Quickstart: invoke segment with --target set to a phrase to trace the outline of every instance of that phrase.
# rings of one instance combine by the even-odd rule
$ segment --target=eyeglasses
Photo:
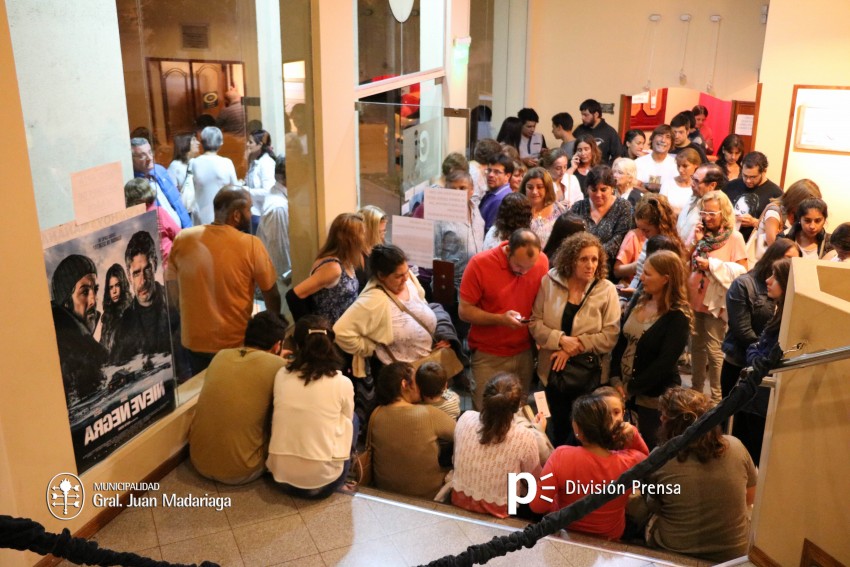
[[[748,181],[746,180],[753,181],[757,180],[761,177],[761,173],[760,173],[756,175],[748,175],[742,174],[741,176],[743,180]]]
[[[497,174],[501,175],[505,174],[505,173],[504,169],[486,168],[485,171],[486,174]]]
[[[695,176],[692,176],[691,178],[693,182],[697,183],[698,184],[702,184],[704,183],[704,179],[700,179]]]
[[[718,211],[700,211],[699,215],[701,216],[714,218],[714,217],[718,216],[722,213]]]

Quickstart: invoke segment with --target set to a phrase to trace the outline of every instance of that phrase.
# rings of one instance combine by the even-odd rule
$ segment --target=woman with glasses
[[[712,401],[717,404],[722,398],[720,374],[723,358],[721,346],[726,330],[726,323],[723,317],[725,309],[725,293],[731,282],[747,269],[747,255],[743,236],[735,228],[735,218],[731,203],[725,193],[718,191],[710,191],[703,196],[700,202],[700,223],[696,226],[694,234],[695,241],[691,255],[691,273],[688,279],[688,290],[690,302],[695,315],[694,328],[691,335],[692,345],[693,388],[701,393],[707,377],[710,384]]]
[[[615,190],[616,182],[611,168],[606,165],[597,165],[590,170],[587,177],[588,196],[572,206],[571,212],[581,217],[585,222],[588,231],[599,239],[605,250],[608,260],[608,273],[612,272],[615,259],[625,236],[633,228],[632,207],[628,201],[617,197]]]

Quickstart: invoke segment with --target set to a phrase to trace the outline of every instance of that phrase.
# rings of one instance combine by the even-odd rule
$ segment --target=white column
[[[445,48],[445,61],[446,77],[443,84],[445,106],[451,108],[467,108],[469,48],[465,43],[470,34],[470,0],[447,0],[447,8]],[[443,155],[453,152],[465,153],[469,118],[445,118],[444,125],[444,138]],[[456,40],[460,40],[461,45],[455,45]]]
[[[285,149],[283,78],[279,0],[256,0],[257,49],[258,53],[259,91],[263,128],[270,133],[276,152],[284,153]]]
[[[493,50],[493,134],[495,135],[505,117],[513,115],[525,105],[527,65],[526,58],[529,0],[495,0],[494,11]]]

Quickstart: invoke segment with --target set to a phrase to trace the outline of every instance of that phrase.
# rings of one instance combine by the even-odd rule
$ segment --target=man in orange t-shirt
[[[529,389],[533,372],[533,352],[528,326],[532,305],[539,289],[542,277],[547,273],[549,266],[548,258],[542,252],[539,238],[530,229],[517,229],[507,242],[503,242],[497,247],[473,256],[464,272],[460,289],[459,317],[471,325],[468,341],[472,356],[471,368],[475,384],[473,403],[480,410],[485,384],[498,372],[509,372],[517,375],[525,391]]]
[[[181,323],[181,342],[189,350],[192,373],[196,374],[207,367],[212,358],[219,350],[240,346],[252,313],[255,285],[261,289],[267,310],[280,314],[281,298],[276,286],[276,273],[265,246],[258,238],[250,234],[252,201],[249,192],[241,187],[227,186],[219,191],[214,200],[215,221],[211,224],[183,229],[174,240],[166,273],[169,301],[179,304]]]

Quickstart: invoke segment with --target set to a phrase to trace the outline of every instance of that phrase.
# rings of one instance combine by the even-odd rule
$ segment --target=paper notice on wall
[[[632,104],[645,104],[650,102],[650,91],[646,91],[631,96],[631,100]]]
[[[410,263],[423,268],[432,269],[434,257],[434,226],[433,221],[408,217],[396,216],[392,216],[391,236],[392,244],[402,249],[405,253]]]
[[[735,134],[741,136],[752,136],[754,117],[754,115],[746,115],[742,114],[737,116],[736,120],[735,129]]]
[[[467,192],[443,188],[425,188],[424,203],[425,208],[424,215],[424,219],[435,221],[446,221],[464,223],[468,222],[468,203]]]
[[[71,174],[71,185],[76,223],[82,224],[124,209],[125,203],[121,163],[113,162],[77,172]]]

